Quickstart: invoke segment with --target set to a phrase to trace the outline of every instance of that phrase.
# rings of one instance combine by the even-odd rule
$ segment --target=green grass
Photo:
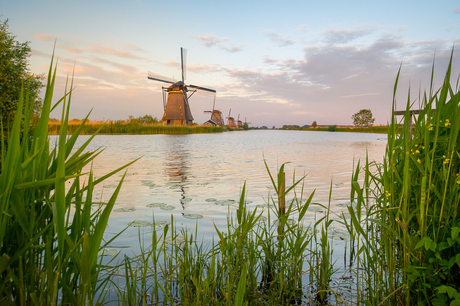
[[[85,124],[81,129],[79,124],[67,124],[67,131],[69,134],[74,133],[78,128],[80,134],[93,134],[97,132],[100,134],[183,134],[206,133],[219,133],[223,131],[223,127],[199,126],[173,126],[151,125],[138,123],[128,124],[121,124],[117,122],[110,121],[105,124]],[[60,131],[60,124],[50,124],[48,128],[50,135],[59,135]]]
[[[375,133],[386,134],[388,130],[388,126],[374,126],[366,128],[364,127],[361,128],[357,127],[338,127],[334,125],[328,127],[324,127],[311,128],[305,129],[301,128],[298,130],[307,131],[319,131],[340,132],[346,132],[365,133]],[[399,131],[403,130],[401,126],[398,130]]]

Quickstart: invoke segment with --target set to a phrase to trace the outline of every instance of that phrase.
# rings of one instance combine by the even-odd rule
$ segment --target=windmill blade
[[[170,78],[154,73],[149,71],[148,74],[148,79],[163,82],[173,84],[177,82],[177,81],[172,78]]]
[[[212,111],[214,111],[215,107],[215,103],[216,95],[214,95],[214,99]]]
[[[182,81],[184,84],[186,77],[186,65],[187,49],[185,49],[181,47],[181,67],[182,77]]]
[[[214,93],[216,93],[216,90],[203,87],[194,85],[189,85],[186,87],[190,88],[200,90],[206,91]]]
[[[204,111],[204,113],[212,113],[212,111]]]

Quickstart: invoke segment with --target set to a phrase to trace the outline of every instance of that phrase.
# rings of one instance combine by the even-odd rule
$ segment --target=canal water
[[[305,175],[302,197],[307,198],[315,190],[314,202],[328,204],[329,194],[332,187],[331,211],[339,214],[349,202],[350,181],[352,172],[358,161],[364,162],[368,153],[369,160],[382,161],[386,144],[386,135],[377,134],[271,130],[250,130],[210,134],[172,135],[100,135],[95,137],[88,150],[94,150],[101,147],[106,149],[95,159],[92,168],[97,178],[137,158],[142,158],[129,167],[109,222],[105,236],[106,240],[128,227],[119,238],[112,243],[113,247],[128,255],[136,254],[139,249],[139,229],[148,242],[151,231],[161,229],[149,226],[154,217],[156,223],[171,222],[171,214],[178,228],[198,229],[199,239],[210,242],[215,232],[214,225],[225,230],[228,214],[235,211],[244,183],[246,187],[248,208],[263,210],[274,192],[264,161],[274,177],[281,165],[286,162],[286,187],[291,186],[294,178],[299,179]],[[93,202],[107,202],[121,179],[121,171],[97,187]],[[305,220],[313,222],[323,212],[319,207],[311,206]],[[76,145],[81,145],[90,136],[81,136]],[[300,186],[296,190],[298,198],[302,191]],[[294,196],[287,195],[287,201]]]

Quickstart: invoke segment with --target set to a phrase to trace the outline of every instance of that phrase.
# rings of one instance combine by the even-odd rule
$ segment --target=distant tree
[[[328,131],[337,131],[337,125],[331,125],[328,127]]]
[[[39,112],[41,108],[41,102],[38,98],[39,91],[42,86],[43,75],[36,75],[30,72],[28,65],[28,60],[31,50],[29,46],[29,42],[20,43],[15,40],[15,36],[9,32],[8,19],[3,22],[0,21],[0,109],[3,125],[6,129],[12,122],[19,98],[21,87],[32,97],[36,97],[34,108],[34,112]]]
[[[244,123],[243,125],[243,129],[245,130],[249,130],[249,128],[248,123]]]
[[[274,126],[271,128],[274,130],[277,128]]]
[[[314,128],[316,128],[318,125],[316,121],[312,121],[314,122],[310,125]]]
[[[360,127],[367,127],[372,126],[376,118],[372,118],[372,113],[370,109],[363,109],[358,112],[352,115],[353,122],[355,126]]]

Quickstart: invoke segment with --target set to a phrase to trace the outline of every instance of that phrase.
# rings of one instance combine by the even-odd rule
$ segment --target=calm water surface
[[[102,147],[106,149],[95,159],[93,167],[95,175],[99,177],[141,156],[140,160],[130,166],[114,209],[126,208],[132,210],[125,212],[113,211],[106,234],[107,238],[119,232],[135,220],[152,222],[154,216],[156,221],[171,221],[171,214],[177,226],[195,229],[196,225],[204,240],[210,240],[214,232],[214,224],[221,228],[225,227],[229,210],[234,211],[236,205],[221,200],[238,200],[245,181],[249,208],[259,207],[267,202],[268,196],[274,192],[264,163],[265,159],[274,176],[281,163],[290,162],[286,168],[286,185],[291,186],[293,175],[299,178],[306,174],[304,193],[304,198],[316,190],[314,202],[327,203],[332,182],[332,201],[331,210],[338,213],[348,201],[351,174],[354,162],[365,160],[367,150],[370,160],[382,161],[386,144],[386,135],[378,134],[258,130],[209,134],[174,135],[101,135],[96,137],[88,149],[92,150]],[[122,251],[131,254],[138,248],[138,234],[139,228],[129,227],[113,246],[128,246]],[[94,201],[107,202],[121,178],[121,173],[107,180],[103,186],[98,187]],[[312,207],[307,216],[307,220],[313,220],[320,212]],[[146,206],[153,203],[165,203],[170,210],[165,210],[160,207],[151,208]],[[185,214],[197,214],[203,216],[201,220],[187,219]],[[142,227],[140,233],[147,234],[154,230],[152,227]],[[81,136],[77,145],[81,145],[89,136]]]

